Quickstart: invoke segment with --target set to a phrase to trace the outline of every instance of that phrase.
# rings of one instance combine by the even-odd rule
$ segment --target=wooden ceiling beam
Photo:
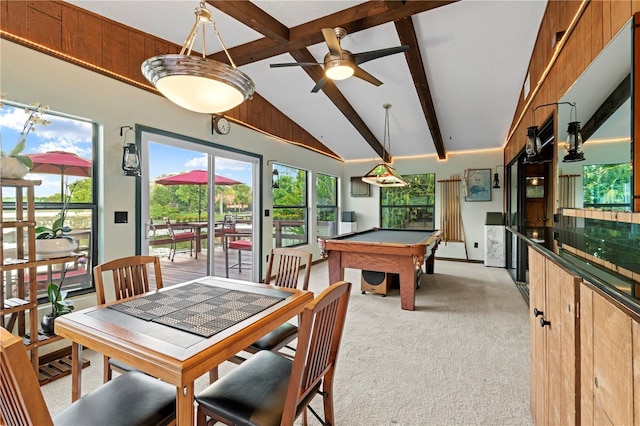
[[[236,5],[250,2],[234,2],[215,0],[209,0],[210,4],[228,14],[235,19],[253,28],[257,31],[262,33],[267,37],[229,49],[230,54],[237,66],[245,65],[250,63],[293,51],[304,49],[308,46],[319,43],[324,41],[321,30],[327,28],[344,27],[348,33],[353,33],[387,23],[453,3],[459,0],[393,2],[383,1],[370,1],[289,29],[289,40],[284,43],[282,35],[272,39],[267,33],[262,32],[249,11],[251,7]],[[224,52],[219,52],[209,57],[222,62],[228,62]],[[274,31],[274,24],[269,24],[268,28]],[[391,7],[389,3],[400,3],[400,6],[394,4]]]
[[[266,37],[278,43],[285,43],[289,41],[289,28],[284,25],[268,14],[251,2],[247,1],[209,0],[207,0],[207,3],[222,12],[228,15]]]
[[[390,155],[386,152],[384,148],[344,96],[332,81],[328,80],[321,89],[326,95],[356,129],[379,156],[390,160]],[[306,48],[301,50],[290,52],[296,61],[301,62],[311,62],[315,61],[311,53]],[[324,77],[324,72],[321,66],[302,67],[312,79],[317,82]]]
[[[446,159],[446,153],[432,97],[430,91],[428,80],[420,51],[420,49],[411,16],[409,16],[395,22],[396,29],[402,45],[409,45],[410,49],[405,55],[418,97],[434,143],[439,158],[443,160]]]

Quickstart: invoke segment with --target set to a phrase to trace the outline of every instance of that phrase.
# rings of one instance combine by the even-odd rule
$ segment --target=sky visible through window
[[[55,151],[61,151],[73,153],[88,160],[93,160],[92,133],[92,126],[91,122],[48,114],[43,117],[52,123],[45,126],[38,125],[27,137],[27,143],[23,155]],[[161,176],[195,170],[207,170],[207,155],[196,151],[178,148],[158,143],[153,143],[150,162],[150,179],[154,180]],[[1,149],[8,153],[15,145],[29,115],[22,106],[15,106],[5,103],[0,110],[0,139]],[[251,164],[243,162],[220,157],[216,158],[216,174],[239,181],[251,186]],[[31,173],[25,178],[43,181],[38,190],[38,196],[49,196],[60,192],[60,177],[52,174],[39,174]],[[71,183],[84,177],[67,176],[66,183]]]

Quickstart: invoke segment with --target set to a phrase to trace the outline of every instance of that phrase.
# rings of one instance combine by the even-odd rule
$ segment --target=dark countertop
[[[551,259],[582,278],[640,318],[640,295],[636,289],[640,288],[640,283],[631,279],[630,274],[640,274],[640,226],[632,224],[607,223],[603,225],[603,221],[581,221],[578,226],[572,226],[537,228],[507,227],[508,230]],[[627,270],[626,275],[615,270],[616,266]],[[605,268],[601,263],[608,262],[612,268]],[[598,262],[590,261],[586,256],[593,256]]]

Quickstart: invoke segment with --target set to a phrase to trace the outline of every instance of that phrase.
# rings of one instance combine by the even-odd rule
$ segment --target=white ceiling
[[[543,0],[511,0],[507,1],[464,0],[412,16],[446,153],[503,147],[526,76],[529,60],[547,2]],[[390,103],[390,152],[394,157],[436,154],[435,147],[404,54],[396,54],[364,63],[362,68],[385,83],[378,87],[356,78],[335,82],[338,88],[380,143],[384,141],[384,103]],[[315,83],[301,67],[269,68],[270,63],[296,62],[288,53],[238,67],[254,80],[257,92],[322,143],[346,160],[369,159],[378,157],[373,149],[323,92],[310,93]],[[199,1],[191,0],[140,1],[136,0],[71,0],[73,4],[171,42],[182,45],[194,21],[194,10]],[[294,27],[366,2],[360,1],[278,1],[263,0],[252,2],[286,27]],[[388,23],[347,35],[341,43],[343,48],[355,53],[401,45],[393,23]],[[230,48],[261,39],[263,35],[208,5],[226,47]],[[327,50],[325,42],[307,48],[320,63]],[[210,32],[207,36],[207,54],[223,50]]]

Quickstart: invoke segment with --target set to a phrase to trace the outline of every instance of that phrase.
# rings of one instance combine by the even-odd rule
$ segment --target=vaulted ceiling
[[[498,148],[503,146],[525,83],[528,64],[547,0],[486,1],[482,0],[440,1],[237,1],[207,0],[218,30],[235,64],[254,80],[257,93],[344,160],[375,159],[387,151],[395,158],[431,154],[443,159],[451,152]],[[189,0],[148,1],[144,0],[70,0],[77,6],[181,46],[194,22],[194,10],[199,1]],[[410,45],[409,51],[368,61],[360,67],[384,83],[379,87],[356,77],[325,84],[317,94],[310,91],[323,76],[322,65],[272,68],[270,64],[298,62],[322,62],[328,50],[321,29],[342,27],[349,33],[341,42],[341,48],[357,53],[404,45]],[[206,46],[209,57],[228,63],[228,59],[216,39],[209,32]],[[391,104],[388,143],[384,137],[384,103]]]

